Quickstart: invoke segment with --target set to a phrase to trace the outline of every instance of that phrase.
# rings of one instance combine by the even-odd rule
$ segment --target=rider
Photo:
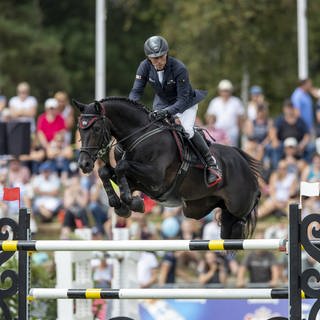
[[[147,58],[141,62],[138,68],[133,86],[129,95],[130,99],[136,101],[140,100],[144,92],[145,85],[149,82],[155,93],[153,104],[154,111],[150,114],[152,119],[164,119],[169,116],[175,116],[179,118],[181,124],[192,143],[196,146],[202,157],[205,160],[208,170],[207,182],[211,187],[221,181],[221,172],[217,166],[216,162],[210,152],[207,144],[200,133],[194,129],[194,125],[199,102],[205,97],[206,92],[192,88],[189,79],[188,72],[184,64],[179,60],[168,55],[169,48],[166,40],[160,36],[152,36],[145,41],[144,46],[144,51]]]

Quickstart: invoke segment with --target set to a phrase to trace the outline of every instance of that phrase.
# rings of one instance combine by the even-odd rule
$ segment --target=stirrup
[[[216,169],[212,167],[205,167],[205,181],[206,183],[209,188],[214,186],[220,182],[222,181],[222,174],[219,169]],[[208,178],[209,175],[214,175],[216,178],[213,182],[209,183]]]

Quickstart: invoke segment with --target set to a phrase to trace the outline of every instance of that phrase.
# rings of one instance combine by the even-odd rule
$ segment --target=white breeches
[[[195,105],[189,108],[182,113],[180,113],[176,114],[180,121],[182,126],[184,129],[188,134],[190,139],[193,137],[194,133],[194,125],[198,108],[198,104]]]

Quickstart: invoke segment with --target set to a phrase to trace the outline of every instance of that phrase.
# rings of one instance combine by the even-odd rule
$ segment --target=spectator
[[[80,176],[76,170],[70,178],[69,185],[64,189],[63,204],[64,209],[65,213],[64,216],[63,225],[60,238],[63,239],[68,239],[71,232],[76,228],[81,228],[88,227],[89,223],[87,214],[86,209],[88,203],[89,195],[87,191],[81,187],[80,180]]]
[[[162,259],[160,264],[159,277],[159,284],[161,285],[168,284],[172,284],[176,282],[177,252],[171,251],[167,251]],[[180,230],[180,226],[178,220],[174,217],[169,217],[164,219],[161,226],[161,233],[165,239],[174,239],[178,237]]]
[[[61,178],[62,182],[65,181],[68,175],[69,169],[70,164],[73,157],[73,150],[70,144],[65,142],[64,135],[64,131],[58,131],[53,138],[47,145],[46,151],[47,155],[47,159],[50,160],[54,169],[58,173]]]
[[[149,288],[151,287],[158,282],[159,263],[158,262],[157,257],[155,253],[150,251],[145,251],[140,254],[139,259],[137,265],[137,277],[140,288]],[[143,240],[149,240],[153,238],[153,235],[151,234],[144,233],[141,238]]]
[[[23,165],[19,159],[15,158],[9,161],[9,166],[7,183],[7,187],[16,187],[20,188],[20,203],[21,207],[31,207],[32,200],[33,196],[32,188],[30,182],[31,176],[30,171],[27,167]],[[16,218],[18,214],[19,208],[19,201],[8,202],[8,212],[12,217]],[[35,225],[33,220],[31,220],[32,226],[32,232],[35,232]]]
[[[40,174],[34,177],[32,184],[34,192],[34,210],[35,214],[40,216],[43,222],[51,222],[54,216],[56,216],[61,206],[61,200],[59,194],[61,185],[60,180],[56,174],[54,173],[50,162],[46,161],[47,162],[42,163],[39,169]]]
[[[265,101],[262,88],[259,86],[255,85],[250,88],[250,99],[248,104],[247,113],[248,120],[253,121],[256,119],[257,115],[258,107],[261,105],[265,105]]]
[[[204,133],[206,137],[207,140],[211,141],[213,137],[214,141],[211,142],[215,142],[221,144],[229,145],[230,143],[228,136],[225,130],[220,128],[216,128],[216,119],[217,119],[215,114],[210,115],[206,113],[205,118],[205,122],[206,124]]]
[[[245,151],[254,158],[259,161],[263,161],[265,154],[265,149],[268,144],[270,144],[270,140],[269,131],[272,126],[272,122],[268,115],[268,111],[266,105],[259,105],[256,109],[256,118],[253,120],[247,119],[244,126],[244,133],[247,139],[244,144],[243,150]],[[270,166],[264,161],[263,173],[263,177],[266,179],[269,173]],[[265,182],[261,179],[259,179],[260,186],[265,192],[266,190]]]
[[[93,215],[95,222],[96,227],[100,237],[107,236],[111,239],[111,235],[109,222],[109,205],[107,196],[103,187],[102,181],[99,179],[91,186],[89,196],[89,212]]]
[[[300,80],[298,87],[294,91],[291,96],[291,100],[296,112],[297,117],[301,117],[307,126],[309,132],[312,132],[314,127],[314,118],[313,103],[312,99],[310,95],[310,91],[312,90],[312,83],[311,79],[306,79]]]
[[[275,121],[274,126],[271,127],[270,132],[270,143],[267,147],[266,153],[269,158],[271,162],[271,168],[274,169],[278,166],[277,165],[283,154],[283,143],[286,138],[293,137],[299,142],[297,147],[301,155],[307,160],[310,155],[312,147],[309,143],[310,139],[310,134],[308,128],[305,123],[297,114],[290,100],[285,100],[283,107],[283,114],[278,117]]]
[[[302,158],[299,152],[298,147],[298,143],[296,139],[292,137],[290,137],[285,139],[283,143],[284,149],[284,153],[283,158],[286,162],[288,167],[288,172],[294,174],[298,177],[300,177],[302,172],[306,166],[307,164]]]
[[[281,160],[276,171],[272,173],[269,184],[270,190],[270,195],[261,205],[258,210],[258,217],[261,218],[276,212],[284,216],[290,201],[290,199],[297,195],[298,185],[298,181],[296,175],[288,172],[288,166],[286,160]]]
[[[74,115],[74,110],[72,106],[70,104],[69,98],[67,93],[63,91],[59,91],[55,93],[54,97],[57,101],[58,103],[58,107],[60,114],[63,118],[65,122],[66,130],[65,139],[70,145],[71,141],[72,131],[74,127],[75,122]]]
[[[277,262],[273,253],[269,251],[263,250],[255,250],[246,255],[239,269],[237,280],[237,287],[245,287],[246,281],[246,271],[249,275],[249,283],[252,284],[268,284],[268,287],[274,287],[278,285],[279,281],[279,268]],[[264,236],[260,231],[255,238],[260,239]]]
[[[38,139],[36,135],[34,135],[32,141],[30,152],[29,154],[24,155],[20,155],[19,158],[22,161],[23,165],[27,166],[33,175],[34,174],[38,174],[39,172],[39,168],[41,164],[46,158],[46,152],[44,148],[40,145]]]
[[[95,287],[100,288],[111,288],[111,284],[113,276],[113,266],[105,257],[100,260],[98,266],[94,268],[93,275],[93,279],[95,283]],[[109,319],[111,316],[111,300],[99,299],[94,299],[92,307],[94,319]]]
[[[207,251],[204,256],[204,259],[201,260],[198,266],[198,271],[199,273],[198,280],[202,285],[209,284],[225,284],[227,279],[227,276],[224,264],[224,261],[213,251]]]
[[[268,134],[270,129],[272,125],[272,122],[268,115],[268,110],[266,106],[262,104],[256,107],[256,118],[253,120],[248,119],[245,123],[244,128],[244,133],[250,141],[255,141],[258,148],[260,145],[262,149],[269,143],[269,136]]]
[[[8,181],[8,185],[14,187],[12,186],[17,186],[22,185],[30,181],[31,176],[30,171],[26,166],[24,166],[18,158],[14,158],[9,161]]]
[[[244,108],[242,103],[240,99],[232,95],[233,87],[232,83],[228,80],[220,80],[218,87],[218,92],[219,96],[214,98],[209,104],[207,111],[208,116],[209,115],[215,114],[217,119],[216,126],[217,128],[225,130],[230,140],[231,145],[238,146],[239,144],[240,130],[241,130],[244,113]]]
[[[46,149],[51,141],[52,141],[54,137],[57,132],[61,131],[65,132],[65,125],[64,120],[59,113],[58,104],[57,100],[53,98],[50,98],[45,101],[45,112],[41,114],[38,118],[37,123],[37,132],[40,144]]]
[[[210,222],[206,223],[203,228],[202,235],[202,239],[205,240],[211,240],[220,239],[220,234],[221,228],[219,224],[220,218],[221,220],[221,215],[222,211],[221,208],[216,208],[211,214],[212,218]]]
[[[320,154],[316,153],[314,153],[312,157],[312,163],[306,167],[303,171],[301,178],[302,181],[311,182],[319,182],[320,180]]]
[[[96,287],[101,288],[111,288],[111,284],[113,276],[113,266],[105,257],[101,259],[99,264],[95,269],[94,267],[93,277]]]
[[[17,87],[17,96],[12,97],[9,101],[9,106],[11,119],[17,121],[25,122],[29,122],[31,126],[31,132],[35,132],[35,119],[37,112],[37,108],[38,104],[36,98],[30,95],[30,85],[26,82],[20,82]]]

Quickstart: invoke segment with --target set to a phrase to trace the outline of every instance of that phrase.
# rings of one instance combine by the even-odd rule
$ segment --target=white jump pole
[[[172,288],[158,289],[58,289],[34,288],[30,290],[29,296],[29,300],[36,299],[95,299],[99,298],[106,299],[288,299],[288,289],[273,289],[269,288],[261,289],[200,289],[190,288],[176,289]]]
[[[94,241],[78,240],[48,240],[26,241],[0,241],[0,251],[19,251],[23,250],[28,251],[185,251],[208,250],[220,251],[221,250],[255,250],[259,249],[270,250],[276,250],[285,251],[287,240],[283,239],[248,239],[244,240],[129,240],[98,240]]]

